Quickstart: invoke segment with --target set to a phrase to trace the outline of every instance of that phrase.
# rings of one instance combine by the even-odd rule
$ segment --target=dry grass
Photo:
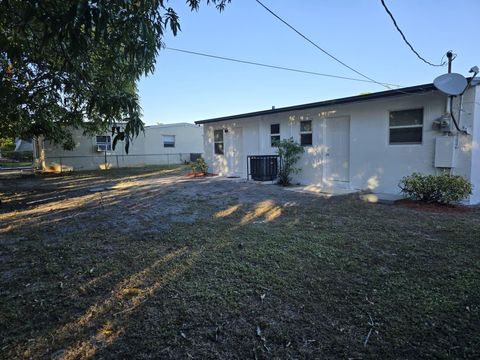
[[[1,186],[3,204],[0,211],[0,358],[55,358],[59,359],[116,358],[234,359],[255,358],[479,358],[480,351],[480,209],[460,213],[438,214],[408,208],[366,204],[351,196],[326,199],[315,195],[293,193],[274,186],[264,186],[211,179],[187,179],[181,175],[186,169],[150,169],[96,172],[5,182]],[[101,188],[105,191],[91,192],[90,188]]]

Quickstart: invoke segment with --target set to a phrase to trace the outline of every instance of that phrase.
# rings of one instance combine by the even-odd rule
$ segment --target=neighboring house
[[[195,123],[204,125],[204,156],[212,172],[228,176],[247,178],[247,155],[272,155],[276,153],[274,140],[292,138],[306,148],[298,164],[302,171],[293,179],[296,184],[313,185],[326,190],[334,188],[368,189],[374,192],[399,193],[398,184],[402,177],[415,172],[434,174],[445,171],[464,176],[475,186],[468,203],[480,203],[480,90],[479,81],[475,79],[462,97],[454,99],[453,112],[462,129],[467,129],[468,135],[461,134],[455,128],[448,113],[448,97],[429,84],[301,105],[198,121]]]
[[[201,127],[193,124],[183,123],[145,126],[145,132],[136,137],[130,145],[129,153],[125,153],[125,144],[122,140],[117,142],[115,150],[112,149],[112,134],[108,132],[91,136],[85,136],[82,129],[72,131],[76,146],[74,150],[70,151],[63,150],[61,147],[47,141],[36,140],[34,155],[39,166],[47,167],[52,166],[60,166],[65,169],[82,170],[117,167],[129,167],[151,165],[180,164],[190,160],[197,155],[203,153],[203,133]]]
[[[15,146],[16,144],[15,150],[16,152],[33,151],[33,146],[31,141],[25,140],[23,140],[18,138],[16,139],[15,140]]]

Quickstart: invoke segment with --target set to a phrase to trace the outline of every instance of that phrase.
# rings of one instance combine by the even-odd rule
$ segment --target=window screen
[[[96,136],[96,142],[97,150],[104,151],[111,151],[111,137],[109,136],[102,135],[100,136]]]
[[[164,147],[175,147],[175,136],[171,135],[163,135],[163,143]]]
[[[311,119],[306,121],[301,121],[300,124],[300,144],[303,146],[308,146],[312,145],[312,123]]]
[[[270,126],[271,134],[270,132],[271,147],[276,147],[278,143],[280,140],[280,124],[271,124]]]
[[[423,128],[423,109],[412,109],[410,110],[392,111],[389,115],[389,143],[394,145],[397,144],[422,144]]]
[[[224,130],[214,130],[214,153],[218,155],[223,155],[224,153],[223,131]]]

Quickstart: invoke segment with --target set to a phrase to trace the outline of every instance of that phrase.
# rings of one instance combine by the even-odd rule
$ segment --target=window
[[[111,136],[105,136],[101,135],[103,136],[96,136],[96,141],[97,151],[111,151]]]
[[[214,130],[214,153],[218,155],[223,155],[224,153],[223,133],[223,129],[219,130]]]
[[[412,110],[392,111],[389,115],[389,144],[422,144],[423,122],[423,109],[414,109]]]
[[[168,147],[172,148],[175,147],[175,136],[173,135],[163,135],[163,145],[166,149]]]
[[[270,133],[271,143],[271,147],[277,147],[277,144],[280,140],[280,124],[271,124],[270,127]]]
[[[306,121],[301,121],[300,124],[300,144],[303,146],[308,146],[312,145],[312,123],[311,119]]]

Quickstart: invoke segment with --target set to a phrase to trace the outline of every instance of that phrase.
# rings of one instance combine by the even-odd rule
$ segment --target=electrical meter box
[[[455,136],[438,136],[435,140],[435,153],[434,166],[438,168],[452,168],[456,165],[454,163],[455,141]]]

